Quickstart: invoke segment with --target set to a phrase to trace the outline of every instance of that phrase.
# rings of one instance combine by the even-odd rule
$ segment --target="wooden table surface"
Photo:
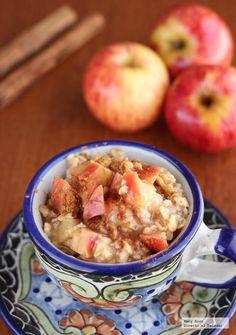
[[[21,207],[24,191],[33,174],[48,159],[61,151],[84,142],[105,139],[123,139],[139,141],[159,147],[174,155],[188,166],[196,176],[202,188],[204,195],[220,208],[230,219],[234,223],[236,219],[236,207],[235,203],[236,193],[236,148],[222,153],[211,155],[194,153],[178,144],[169,133],[163,119],[147,130],[133,134],[120,134],[110,131],[97,122],[88,112],[83,100],[81,90],[81,84],[85,66],[96,51],[110,43],[120,41],[135,41],[146,43],[153,20],[168,6],[179,1],[163,0],[79,0],[70,0],[66,2],[78,11],[81,18],[97,9],[106,16],[107,24],[105,29],[100,35],[39,81],[13,104],[0,113],[0,169],[1,173],[0,204],[1,219],[0,224],[0,233],[5,228],[9,221]],[[66,1],[60,0],[43,0],[39,1],[25,0],[12,0],[8,1],[0,0],[0,45],[10,40],[18,33],[57,8]],[[215,9],[230,25],[236,38],[236,9],[234,0],[202,1],[200,2]],[[236,334],[236,317],[224,334],[231,335]],[[1,335],[9,334],[2,322],[0,322]]]

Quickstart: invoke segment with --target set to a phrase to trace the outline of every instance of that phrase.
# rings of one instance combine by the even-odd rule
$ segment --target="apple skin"
[[[150,39],[151,45],[159,54],[165,62],[172,78],[176,77],[180,72],[189,67],[195,65],[219,65],[226,66],[230,65],[233,57],[234,45],[233,38],[230,30],[226,23],[212,10],[200,5],[194,4],[185,4],[170,8],[167,12],[163,13],[156,22],[152,31]]]
[[[232,67],[213,66],[204,65],[193,67],[185,71],[176,78],[168,92],[165,107],[165,116],[168,127],[174,136],[183,144],[197,151],[213,153],[232,147],[236,144],[236,69]]]
[[[169,79],[168,72],[164,63],[154,51],[147,47],[137,43],[126,42],[112,45],[111,45],[96,54],[89,64],[84,76],[83,87],[83,92],[85,100],[91,112],[98,120],[111,129],[120,132],[134,132],[145,128],[151,125],[158,118],[166,93],[169,83]]]

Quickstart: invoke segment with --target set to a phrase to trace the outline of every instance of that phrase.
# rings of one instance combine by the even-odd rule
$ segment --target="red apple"
[[[165,115],[168,126],[173,134],[179,141],[193,149],[205,152],[216,152],[230,147],[236,144],[236,69],[231,67],[213,66],[206,66],[197,66],[184,71],[174,82],[169,90],[166,101]]]
[[[84,97],[91,112],[96,118],[111,129],[122,132],[133,132],[144,128],[150,125],[157,119],[160,112],[169,82],[167,70],[162,60],[149,48],[140,44],[127,42],[108,46],[97,54],[90,63],[85,74],[83,87]]]
[[[170,71],[171,77],[174,77],[183,70],[193,65],[230,65],[233,55],[233,39],[230,30],[224,21],[213,11],[200,5],[192,4],[186,4],[171,8],[167,12],[160,16],[155,25],[150,38],[151,44],[163,59]]]

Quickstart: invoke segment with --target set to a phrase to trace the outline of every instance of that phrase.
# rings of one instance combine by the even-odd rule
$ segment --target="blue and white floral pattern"
[[[154,297],[157,293],[154,288],[150,288],[147,293],[152,299],[145,303],[137,303],[134,307],[127,309],[105,310],[90,306],[78,301],[51,280],[43,269],[35,256],[33,248],[24,226],[22,215],[20,213],[11,224],[8,230],[2,238],[0,249],[0,304],[2,315],[16,335],[22,331],[28,335],[59,335],[63,334],[88,335],[170,335],[183,334],[184,330],[180,328],[181,316],[197,312],[197,316],[226,316],[235,305],[236,289],[217,289],[205,288],[186,283],[175,283],[159,297]],[[225,225],[224,218],[219,212],[208,203],[206,203],[205,220],[206,224],[213,228]],[[192,334],[211,334],[214,330],[193,330]],[[225,261],[221,257],[216,261]]]

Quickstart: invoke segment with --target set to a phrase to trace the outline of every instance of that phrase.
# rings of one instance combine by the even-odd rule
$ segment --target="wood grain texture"
[[[185,163],[193,172],[197,178],[206,197],[223,210],[232,222],[236,222],[236,148],[216,155],[196,154],[178,144],[168,132],[164,120],[160,119],[157,123],[147,130],[134,134],[118,134],[110,131],[97,122],[88,112],[82,97],[81,86],[83,74],[87,63],[94,53],[109,43],[120,41],[135,41],[146,43],[153,21],[169,5],[181,2],[172,0],[79,0],[68,0],[67,4],[75,8],[82,18],[96,10],[104,14],[107,21],[106,27],[102,33],[58,67],[46,75],[22,96],[0,114],[0,166],[1,176],[0,199],[0,211],[1,215],[0,232],[5,228],[9,221],[21,207],[24,191],[31,177],[45,160],[67,148],[87,141],[116,138],[139,141],[156,146],[169,152]],[[65,3],[61,0],[43,0],[39,2],[28,0],[21,0],[7,1],[0,0],[0,44],[4,44],[21,31]],[[236,38],[236,9],[234,0],[200,1],[215,9],[230,25]],[[234,319],[223,335],[236,335],[236,317]],[[2,335],[10,334],[1,322],[0,329]]]
[[[0,51],[0,77],[2,77],[17,65],[31,56],[41,49],[61,33],[71,26],[75,23],[77,19],[77,15],[75,11],[71,8],[67,6],[63,6],[51,14],[35,24],[18,35],[12,40],[3,47]]]

